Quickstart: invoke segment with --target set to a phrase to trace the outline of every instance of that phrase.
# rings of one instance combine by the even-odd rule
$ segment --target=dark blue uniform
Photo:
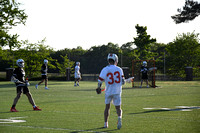
[[[42,79],[47,79],[48,78],[47,75],[48,68],[47,65],[43,64],[41,68],[41,71]]]
[[[24,82],[22,83],[15,82],[17,83],[15,83],[17,88],[17,93],[22,92],[22,90],[25,95],[28,91],[29,93],[29,90],[27,86],[25,84],[25,72],[23,68],[18,67],[18,68],[15,69],[13,73],[13,76],[21,82]]]
[[[148,67],[142,66],[141,69],[142,75],[142,79],[143,79],[147,80],[148,78]]]

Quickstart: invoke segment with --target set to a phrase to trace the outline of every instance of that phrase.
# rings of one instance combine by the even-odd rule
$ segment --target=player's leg
[[[39,83],[35,85],[35,88],[38,89],[38,86],[42,83],[43,83],[45,79],[42,77],[42,79]]]
[[[42,109],[39,109],[36,105],[32,96],[30,92],[27,92],[25,93],[28,98],[28,99],[30,103],[33,107],[33,110],[40,111]]]
[[[80,78],[77,78],[77,86],[79,86],[79,84]]]
[[[122,115],[121,102],[121,94],[116,94],[118,95],[114,95],[113,102],[115,106],[118,117],[117,128],[120,129],[122,125]]]
[[[104,112],[104,128],[108,128],[108,120],[110,112],[110,104],[106,104]]]
[[[114,96],[105,94],[105,102],[106,106],[105,104],[104,117],[104,128],[108,128],[108,122],[110,111],[110,104],[113,98],[113,97]]]
[[[47,89],[49,89],[48,86],[48,78],[46,76],[45,81],[45,89],[49,90]]]
[[[142,88],[143,80],[142,78],[140,88]]]
[[[148,79],[146,79],[147,88],[149,88]]]
[[[10,110],[12,112],[18,112],[15,107],[16,107],[16,105],[21,96],[22,93],[21,88],[22,87],[17,87],[17,94],[15,98],[14,99],[12,106]]]
[[[117,128],[120,129],[122,125],[122,110],[120,104],[119,106],[115,106],[118,117]]]

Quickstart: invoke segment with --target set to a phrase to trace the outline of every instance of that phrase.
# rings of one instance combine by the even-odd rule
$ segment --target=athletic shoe
[[[18,112],[15,107],[13,109],[11,106],[10,112]]]
[[[49,88],[47,87],[44,88],[47,90],[49,90]]]
[[[33,110],[36,111],[40,111],[42,110],[37,107],[34,108],[33,106]]]
[[[122,118],[118,118],[117,128],[120,129],[122,126]]]
[[[38,89],[38,84],[37,85],[36,83],[35,88]]]
[[[108,128],[108,122],[105,122],[104,124],[104,128]]]

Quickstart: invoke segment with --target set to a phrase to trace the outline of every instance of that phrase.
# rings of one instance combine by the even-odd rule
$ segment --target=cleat
[[[104,124],[104,128],[108,128],[108,122],[105,122]]]
[[[49,90],[49,88],[47,87],[45,87],[45,90]]]
[[[42,110],[37,107],[34,108],[33,106],[33,110],[36,111],[40,111]]]
[[[36,83],[35,88],[38,89],[38,84],[37,85]]]
[[[13,109],[11,106],[10,112],[18,112],[15,107]]]
[[[120,129],[122,126],[122,118],[118,118],[117,128]]]

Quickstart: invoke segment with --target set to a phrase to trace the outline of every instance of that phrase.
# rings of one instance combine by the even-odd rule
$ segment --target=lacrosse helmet
[[[147,62],[145,61],[143,61],[143,66],[147,66]]]
[[[80,62],[76,62],[76,65],[80,65]]]
[[[109,53],[107,59],[107,60],[112,59],[115,63],[116,65],[118,62],[118,56],[115,54]]]
[[[22,59],[18,59],[16,62],[17,66],[23,68],[24,66],[24,60]]]
[[[48,60],[46,59],[44,59],[44,64],[47,65],[48,64]]]

